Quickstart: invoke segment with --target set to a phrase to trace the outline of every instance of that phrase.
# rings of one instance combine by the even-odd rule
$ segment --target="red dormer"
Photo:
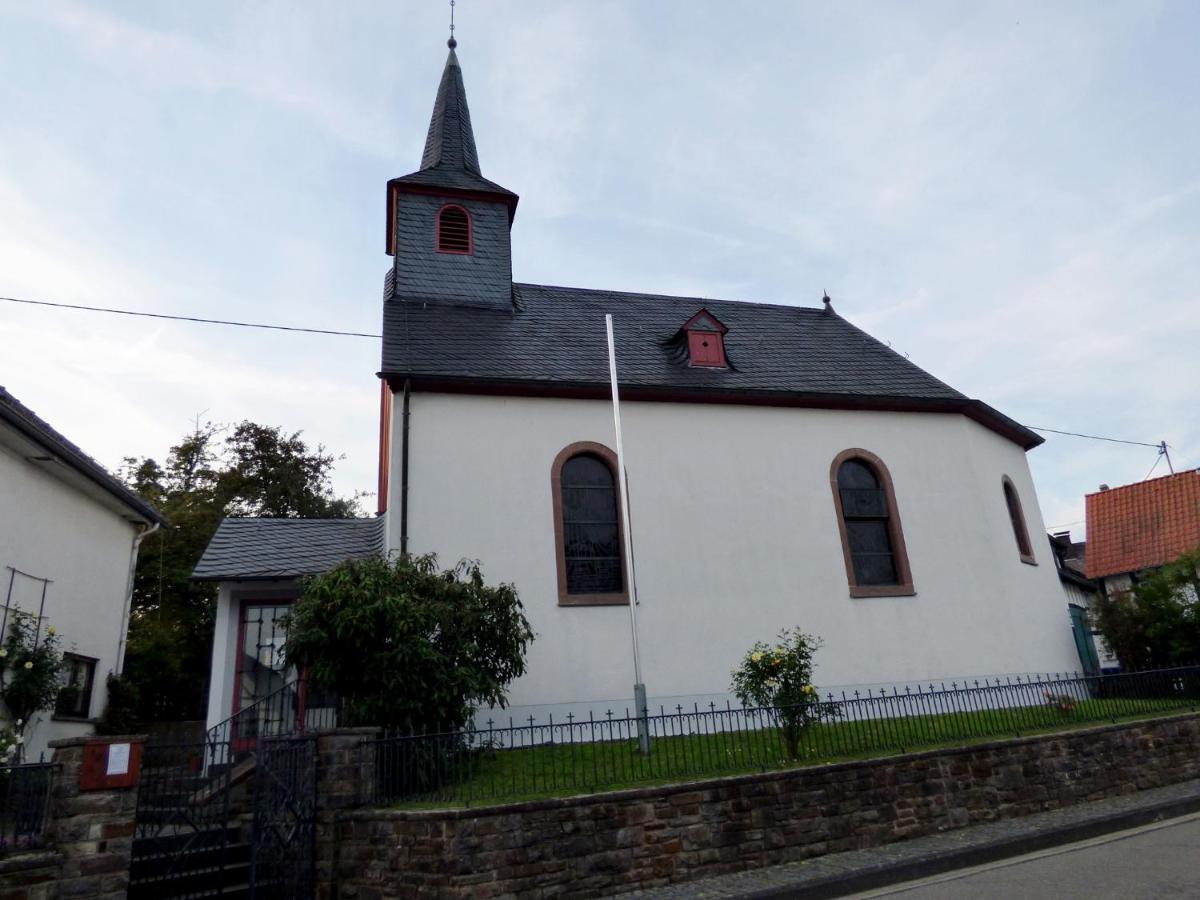
[[[689,365],[696,367],[727,368],[723,339],[729,329],[703,307],[681,327],[686,334],[688,342]]]

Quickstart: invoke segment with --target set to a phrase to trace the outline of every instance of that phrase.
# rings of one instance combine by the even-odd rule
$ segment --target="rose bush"
[[[20,763],[24,732],[37,714],[54,706],[60,690],[63,666],[58,637],[54,628],[40,629],[38,617],[13,610],[9,620],[9,633],[0,648],[0,697],[12,721],[11,727],[18,738],[15,761]]]
[[[732,671],[731,690],[744,705],[765,708],[781,729],[789,756],[798,757],[800,737],[805,728],[816,722],[839,715],[838,706],[832,703],[822,703],[816,688],[812,683],[813,657],[822,644],[820,639],[799,630],[783,629],[774,645],[758,642],[746,653],[739,667]]]

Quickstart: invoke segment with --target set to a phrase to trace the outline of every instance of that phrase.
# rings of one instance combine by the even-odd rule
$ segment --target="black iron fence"
[[[56,766],[50,762],[0,766],[0,854],[15,850],[23,850],[38,846],[42,841],[47,823],[53,778]]]
[[[538,722],[533,719],[447,733],[390,735],[364,743],[374,760],[374,775],[364,786],[365,801],[372,804],[419,803],[464,804],[602,790],[698,777],[744,773],[1041,732],[1197,708],[1200,698],[1200,666],[1094,677],[1072,674],[993,678],[814,696],[809,702],[788,707],[746,708],[729,704],[666,708],[640,716],[627,710]],[[650,733],[650,753],[642,754],[638,748],[639,728]]]

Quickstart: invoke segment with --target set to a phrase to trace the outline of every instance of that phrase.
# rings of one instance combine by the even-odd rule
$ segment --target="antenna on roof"
[[[1160,454],[1164,457],[1167,463],[1170,474],[1175,474],[1173,466],[1170,459],[1167,443],[1166,444],[1165,440],[1160,443],[1159,450]]]
[[[457,42],[454,36],[455,26],[454,22],[455,0],[450,0],[450,36],[447,42],[447,46],[452,50],[456,48]]]

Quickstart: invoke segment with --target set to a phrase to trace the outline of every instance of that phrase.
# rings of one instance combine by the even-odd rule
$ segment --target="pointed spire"
[[[481,175],[461,70],[454,48],[457,42],[452,38],[448,43],[450,48],[436,98],[420,168],[424,170],[440,167],[463,169],[476,175]]]

